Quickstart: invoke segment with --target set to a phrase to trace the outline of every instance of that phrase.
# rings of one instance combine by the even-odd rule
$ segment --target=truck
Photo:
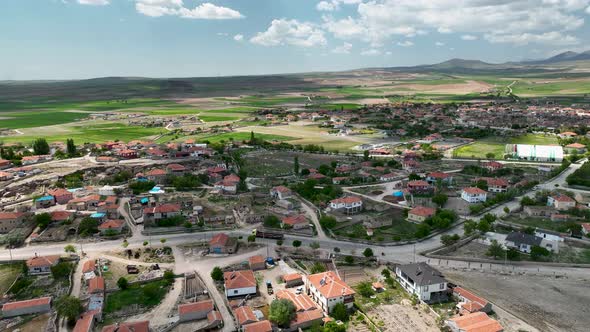
[[[267,292],[270,296],[271,295],[274,293],[272,283],[270,281],[266,281]]]
[[[262,238],[279,240],[283,240],[284,238],[284,234],[276,232],[262,231],[255,229],[252,232],[252,234],[256,236],[258,238]]]

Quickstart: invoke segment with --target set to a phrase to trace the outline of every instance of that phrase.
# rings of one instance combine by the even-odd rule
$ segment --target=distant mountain
[[[579,52],[568,51],[564,52],[543,60],[527,61],[521,63],[525,64],[551,64],[563,62],[575,61],[579,61],[590,60],[590,50],[584,52],[578,53]]]

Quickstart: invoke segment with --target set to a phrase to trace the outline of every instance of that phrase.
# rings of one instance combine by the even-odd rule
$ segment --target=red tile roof
[[[360,202],[362,201],[361,198],[360,198],[356,196],[348,196],[346,197],[340,198],[332,200],[331,199],[331,203],[340,204],[340,203],[349,204]]]
[[[6,220],[17,219],[23,216],[25,214],[21,212],[0,212],[0,220]]]
[[[73,330],[73,332],[90,332],[94,317],[94,312],[87,312],[82,315],[77,321]]]
[[[51,215],[51,220],[54,221],[64,221],[69,219],[73,214],[72,212],[68,211],[54,211],[50,213]]]
[[[418,206],[409,211],[409,214],[417,215],[423,217],[429,217],[435,214],[436,213],[436,209],[428,207],[420,206]]]
[[[567,195],[558,194],[556,195],[551,196],[553,199],[559,202],[575,202],[575,200]]]
[[[113,228],[117,229],[122,227],[124,225],[125,221],[118,219],[111,219],[113,220],[108,220],[98,226],[98,229],[101,230],[107,230]]]
[[[144,215],[145,213],[149,214],[162,213],[179,212],[181,208],[179,204],[164,203],[166,204],[161,204],[154,207],[145,208],[144,211]]]
[[[463,316],[452,318],[448,321],[454,322],[462,331],[469,332],[498,332],[503,331],[502,326],[496,321],[488,317],[487,313],[480,312],[475,313],[471,313]]]
[[[63,188],[55,188],[57,189],[48,190],[47,193],[52,196],[68,196],[73,194],[67,190]]]
[[[343,281],[332,271],[328,271],[326,272],[310,275],[307,277],[310,283],[326,298],[332,298],[339,297],[343,295],[354,295],[355,291],[351,288]]]
[[[302,279],[302,276],[298,273],[290,273],[292,274],[287,274],[282,277],[285,282],[294,281],[294,280],[298,280]]]
[[[234,314],[239,324],[240,325],[244,325],[242,324],[250,322],[254,322],[258,321],[252,310],[249,306],[241,306],[243,307],[239,307],[234,310]]]
[[[253,271],[249,270],[240,270],[242,271],[225,272],[224,277],[225,289],[232,289],[252,287],[256,287],[256,280]]]
[[[255,256],[251,256],[248,260],[250,265],[255,264],[265,263],[266,260],[265,259],[262,255],[257,255]]]
[[[210,246],[220,246],[222,247],[226,245],[229,239],[229,237],[227,234],[223,233],[216,234],[218,235],[213,236],[209,243]]]
[[[167,172],[165,170],[161,169],[154,169],[149,171],[145,174],[148,176],[162,176],[167,174]]]
[[[243,328],[243,332],[272,332],[273,330],[271,323],[267,320],[263,320],[261,321],[245,325]]]
[[[169,164],[168,166],[167,164],[167,169],[171,170],[172,171],[185,171],[186,169],[186,167],[182,165],[178,164]]]
[[[311,310],[317,308],[316,303],[312,301],[310,297],[303,293],[298,295],[288,290],[277,290],[276,295],[277,299],[286,299],[291,301],[295,306],[297,311],[306,311]]]
[[[210,312],[207,315],[208,322],[211,323],[217,321],[222,321],[222,317],[219,311],[214,310]]]
[[[442,172],[433,172],[429,174],[428,173],[428,177],[434,178],[437,179],[445,179],[450,177],[450,174],[449,174]]]
[[[104,292],[105,288],[105,281],[103,277],[96,277],[89,280],[88,289],[88,293],[103,292]]]
[[[95,271],[96,267],[96,264],[94,260],[89,260],[83,263],[82,273],[86,273],[90,272]]]
[[[292,225],[307,223],[305,216],[301,214],[298,215],[282,217],[281,222],[287,225],[294,226]]]
[[[194,302],[195,303],[182,304],[178,306],[178,310],[179,314],[183,315],[184,314],[196,312],[207,312],[207,313],[214,310],[214,302],[211,300],[204,300],[206,301]]]
[[[275,186],[277,187],[273,187],[273,190],[278,192],[285,193],[290,193],[291,191],[290,189],[284,186]]]
[[[409,181],[407,184],[408,187],[427,187],[431,185],[427,182],[423,180],[412,180],[414,181]]]
[[[469,194],[475,195],[484,194],[487,192],[479,188],[475,187],[466,187],[468,188],[464,188],[463,191]]]
[[[51,303],[51,297],[41,297],[43,298],[38,298],[29,300],[12,302],[6,303],[2,306],[2,311],[15,310],[37,306],[49,304]]]
[[[39,267],[52,266],[56,264],[57,264],[60,259],[60,255],[51,255],[49,256],[38,256],[31,258],[25,262],[29,268]]]

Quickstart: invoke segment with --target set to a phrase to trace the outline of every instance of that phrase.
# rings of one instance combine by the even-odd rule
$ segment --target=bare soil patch
[[[423,92],[439,93],[444,94],[461,94],[486,92],[493,86],[485,82],[473,81],[467,81],[466,83],[452,84],[428,85],[430,84],[408,84],[400,85],[397,87],[410,89]]]
[[[371,310],[368,314],[384,332],[405,332],[409,331],[432,332],[436,332],[440,331],[436,323],[435,316],[426,308],[420,306],[415,308],[406,300],[401,304],[391,304],[379,306]]]

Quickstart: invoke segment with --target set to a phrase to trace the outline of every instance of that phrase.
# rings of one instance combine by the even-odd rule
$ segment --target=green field
[[[54,125],[72,122],[86,118],[88,114],[80,113],[57,111],[28,111],[26,112],[11,112],[1,113],[0,118],[0,128],[7,128],[11,129],[26,128],[38,127]]]
[[[251,135],[249,132],[232,132],[230,133],[200,135],[185,137],[178,139],[183,141],[188,138],[192,138],[200,142],[207,141],[211,143],[217,143],[223,141],[228,142],[232,140],[237,142],[246,141],[250,139]],[[268,141],[286,141],[293,140],[293,137],[278,135],[255,133],[255,137],[261,139]]]
[[[545,82],[541,81],[536,82],[520,80],[513,87],[513,93],[517,95],[545,96],[548,95],[573,95],[586,94],[590,93],[590,80],[570,81],[559,82],[557,81],[549,81]]]
[[[242,116],[230,115],[216,114],[210,113],[212,114],[204,115],[199,115],[198,118],[203,121],[206,122],[214,122],[231,121],[235,121],[240,119],[246,116],[246,115]]]
[[[128,306],[135,305],[139,305],[143,307],[148,308],[155,306],[160,303],[168,291],[169,283],[165,280],[164,280],[150,282],[142,285],[130,285],[128,289],[116,291],[108,294],[106,298],[104,312],[108,314],[121,310]],[[151,297],[144,293],[144,287],[154,287],[150,285],[156,286],[156,290]]]
[[[454,158],[463,158],[486,159],[488,153],[493,153],[495,159],[502,159],[505,152],[505,148],[506,144],[519,144],[542,145],[550,145],[558,143],[556,136],[549,136],[531,134],[506,139],[498,138],[487,138],[468,145],[463,146],[455,150],[453,154]]]
[[[89,126],[76,126],[68,127],[68,131],[54,134],[49,133],[37,134],[20,135],[4,137],[0,137],[0,142],[5,143],[9,143],[20,142],[27,143],[31,142],[37,138],[42,137],[46,138],[48,142],[65,142],[68,138],[72,138],[77,144],[82,143],[100,143],[112,140],[129,141],[148,137],[168,132],[162,128],[148,128],[136,126],[129,126],[119,123],[113,123],[111,124],[100,124]]]

